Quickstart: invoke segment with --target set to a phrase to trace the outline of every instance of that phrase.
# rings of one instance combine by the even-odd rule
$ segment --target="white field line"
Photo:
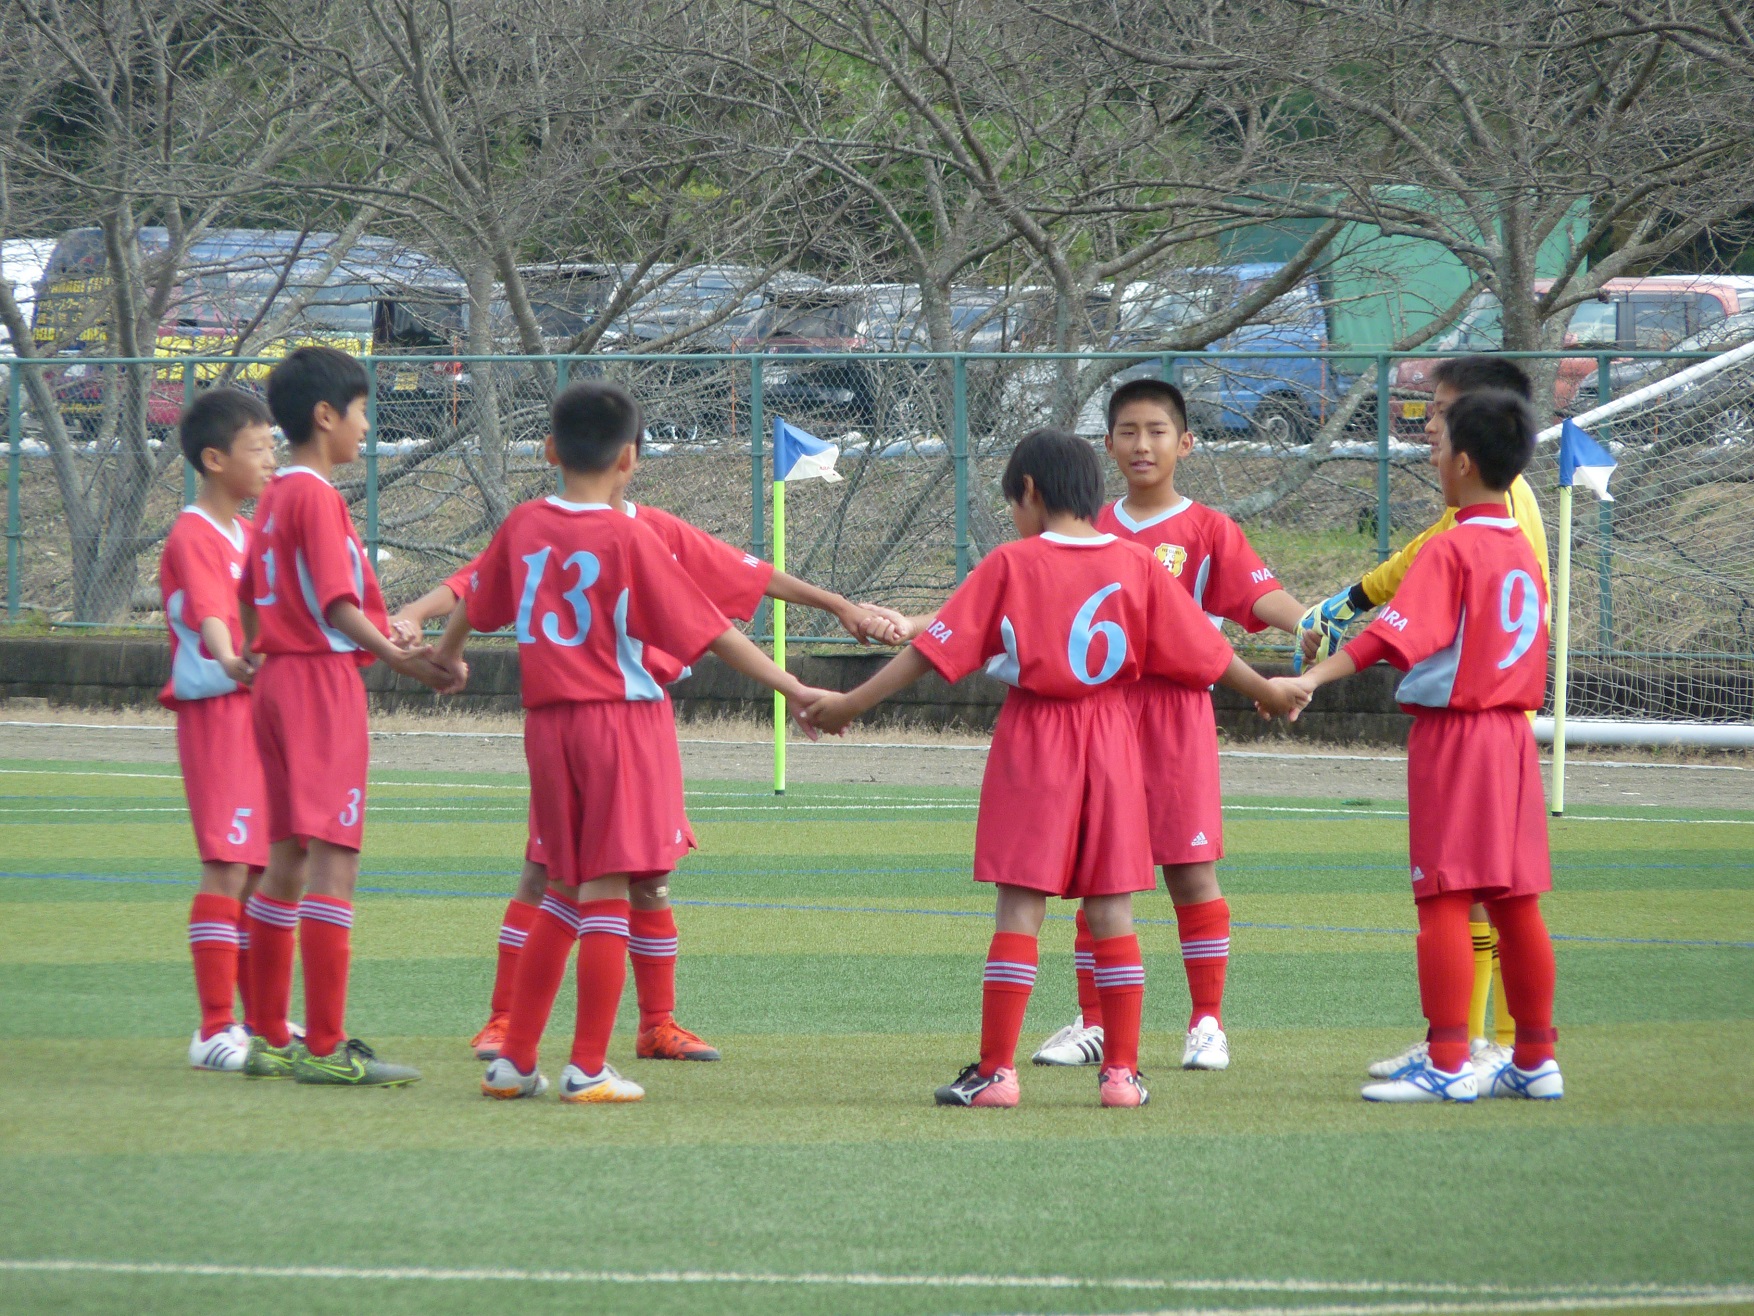
[[[1116,1316],[1238,1316],[1239,1312],[1251,1316],[1493,1316],[1499,1314],[1662,1308],[1691,1308],[1746,1304],[1754,1290],[1734,1290],[1723,1293],[1697,1294],[1670,1294],[1655,1296],[1599,1296],[1510,1299],[1479,1301],[1319,1304],[1285,1306],[1235,1305],[1220,1307],[1178,1307],[1116,1314]]]
[[[1405,763],[1405,754],[1360,754],[1219,750],[1219,757],[1287,762],[1312,761]],[[788,741],[788,749],[831,747],[870,749],[923,750],[987,753],[989,745],[956,745],[898,742],[852,742],[830,739],[814,742],[808,740]],[[1614,768],[1683,771],[1713,771],[1748,772],[1754,769],[1740,765],[1682,764],[1601,760],[1573,762],[1572,769]],[[12,720],[0,719],[0,727],[145,731],[171,734],[174,726],[93,724]],[[522,739],[522,733],[443,731],[371,731],[372,738]],[[724,740],[712,738],[679,738],[679,744],[712,746],[771,747],[771,740]]]
[[[1629,1284],[1530,1287],[1382,1281],[1351,1281],[994,1275],[970,1274],[792,1273],[687,1270],[647,1271],[292,1265],[284,1266],[225,1263],[136,1262],[49,1258],[0,1260],[0,1272],[232,1278],[372,1280],[427,1282],[492,1282],[603,1285],[696,1285],[1025,1290],[1104,1290],[1200,1293],[1408,1295],[1481,1301],[1455,1304],[1371,1304],[1345,1308],[1287,1307],[1286,1312],[1472,1311],[1557,1309],[1583,1305],[1704,1304],[1754,1301],[1754,1286]],[[1228,1307],[1225,1311],[1264,1309]]]

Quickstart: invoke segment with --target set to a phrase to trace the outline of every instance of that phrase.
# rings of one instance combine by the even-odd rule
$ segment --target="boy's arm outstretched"
[[[729,627],[708,646],[708,650],[733,669],[782,694],[786,698],[790,714],[812,740],[817,738],[817,727],[808,717],[809,710],[827,698],[834,698],[834,692],[806,685],[776,664],[735,627]]]
[[[843,693],[828,693],[808,708],[803,717],[804,724],[837,735],[853,720],[935,669],[917,649],[910,646],[901,652],[869,679],[851,691]]]

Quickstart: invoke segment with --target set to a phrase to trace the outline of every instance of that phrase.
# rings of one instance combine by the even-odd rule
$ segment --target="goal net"
[[[1693,365],[1668,359],[1616,363],[1618,399],[1580,411],[1572,419],[1612,453],[1617,464],[1609,486],[1613,502],[1600,502],[1582,485],[1575,494],[1571,560],[1568,737],[1574,743],[1687,743],[1754,746],[1754,340]],[[1550,512],[1557,499],[1558,425],[1543,432],[1528,478]]]

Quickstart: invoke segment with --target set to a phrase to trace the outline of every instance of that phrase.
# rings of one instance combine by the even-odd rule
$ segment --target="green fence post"
[[[8,372],[8,464],[7,487],[7,616],[9,621],[17,621],[20,609],[20,564],[22,533],[20,500],[21,456],[22,362],[15,360]]]
[[[1614,632],[1614,609],[1612,585],[1611,553],[1613,537],[1613,503],[1603,501],[1598,503],[1598,531],[1600,540],[1598,564],[1599,597],[1598,616],[1599,649],[1604,655],[1612,651]],[[1611,358],[1602,353],[1597,360],[1598,406],[1611,401]],[[1595,436],[1604,447],[1609,443],[1611,426],[1600,427]]]
[[[953,362],[953,430],[952,435],[955,491],[955,548],[956,582],[963,582],[969,571],[969,542],[968,419],[966,358],[958,353]]]
[[[194,364],[186,359],[183,365],[183,409],[186,414],[194,399],[195,389]],[[182,462],[184,475],[183,484],[185,505],[193,504],[197,495],[196,473],[193,467],[186,461]]]
[[[375,358],[367,358],[365,364],[368,376],[367,410],[368,420],[368,432],[366,442],[367,552],[375,574],[378,565],[379,543],[378,432],[378,390],[377,363]]]
[[[758,558],[766,557],[766,485],[764,465],[764,435],[763,374],[760,356],[752,353],[749,358],[751,371],[749,401],[749,412],[751,432],[751,553]],[[752,625],[752,633],[758,637],[767,621],[768,608],[765,600],[758,609]]]
[[[556,383],[555,389],[556,395],[567,387],[570,379],[570,358],[562,358],[556,362],[556,371],[555,375]],[[557,492],[564,494],[565,490],[564,475],[564,470],[557,467],[555,475],[557,486]]]
[[[1389,393],[1390,362],[1387,354],[1379,353],[1377,357],[1377,387],[1376,391],[1377,425],[1377,553],[1379,562],[1386,561],[1390,554],[1390,426]]]

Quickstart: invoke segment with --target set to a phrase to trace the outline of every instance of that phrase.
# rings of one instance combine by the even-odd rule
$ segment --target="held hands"
[[[259,666],[253,654],[246,653],[219,660],[223,669],[232,680],[241,686],[249,687]]]
[[[801,718],[805,725],[830,734],[841,735],[857,715],[847,694],[827,691],[819,691],[820,698],[809,706]]]
[[[1302,710],[1312,701],[1315,687],[1306,677],[1289,678],[1278,677],[1268,679],[1268,692],[1256,701],[1257,710],[1262,717],[1269,720],[1276,715],[1290,721],[1296,721]]]
[[[411,650],[421,643],[423,632],[421,623],[408,616],[405,612],[399,612],[390,618],[390,628],[389,637],[394,644],[405,650]]]
[[[432,645],[423,645],[419,648],[398,650],[394,656],[386,660],[393,670],[419,681],[440,694],[458,694],[467,684],[468,666],[461,656],[451,657],[440,654]]]
[[[829,698],[834,697],[834,692],[817,687],[801,686],[797,691],[786,696],[788,712],[810,741],[817,741],[820,737],[820,729],[810,715],[813,709]]]
[[[887,645],[906,644],[911,637],[906,617],[894,610],[878,605],[847,603],[838,616],[843,628],[863,646],[874,642]]]

